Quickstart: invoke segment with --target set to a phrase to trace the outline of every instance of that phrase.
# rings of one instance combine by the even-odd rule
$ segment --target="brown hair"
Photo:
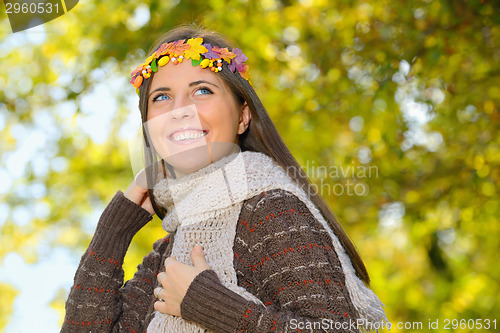
[[[242,78],[238,72],[234,73],[226,70],[217,74],[224,82],[239,104],[247,103],[251,113],[250,123],[246,131],[240,135],[238,141],[241,151],[252,151],[266,154],[283,167],[296,183],[309,194],[310,198],[319,210],[341,242],[349,256],[358,276],[369,286],[369,276],[365,266],[354,246],[333,213],[319,194],[313,190],[312,184],[304,172],[290,172],[291,169],[303,171],[282,139],[256,93],[248,81]],[[171,30],[159,38],[149,53],[150,55],[163,43],[184,39],[202,37],[205,43],[215,46],[232,48],[229,42],[221,35],[213,31],[192,24],[180,26]],[[160,218],[164,218],[166,211],[155,202],[152,188],[158,181],[157,177],[161,174],[159,168],[161,164],[165,175],[165,168],[169,169],[170,173],[174,175],[172,166],[162,160],[149,142],[145,127],[143,125],[143,131],[146,148],[146,165],[152,167],[146,168],[146,173],[150,197],[155,211]],[[149,80],[145,80],[140,88],[140,97],[139,106],[143,123],[147,122],[148,108],[148,96],[154,72]]]

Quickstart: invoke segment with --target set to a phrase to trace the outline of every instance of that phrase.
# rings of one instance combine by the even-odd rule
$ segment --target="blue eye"
[[[202,88],[197,89],[195,93],[195,95],[202,95],[209,94],[213,94],[213,93],[210,89],[202,87]]]
[[[165,100],[170,99],[167,95],[163,94],[158,94],[160,95],[155,96],[152,101],[154,102],[158,101],[162,101]]]

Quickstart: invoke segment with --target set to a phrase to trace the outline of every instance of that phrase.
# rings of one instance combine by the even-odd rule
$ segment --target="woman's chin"
[[[164,158],[165,161],[174,167],[176,173],[189,174],[194,172],[210,164],[212,160],[209,149],[207,145],[206,145],[196,147],[176,152],[176,153]]]
[[[211,142],[207,145],[203,145],[182,150],[178,150],[174,153],[170,150],[171,153],[167,156],[163,156],[163,158],[168,164],[172,165],[177,173],[184,175],[192,173],[207,166],[212,163],[226,156],[240,151],[240,147],[236,144],[232,142]]]

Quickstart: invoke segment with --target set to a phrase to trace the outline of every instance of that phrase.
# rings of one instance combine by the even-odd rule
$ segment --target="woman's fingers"
[[[198,245],[197,245],[192,249],[191,254],[191,258],[194,266],[199,269],[202,270],[210,269],[210,267],[206,261],[202,246]]]
[[[154,309],[158,311],[165,314],[170,314],[176,316],[181,316],[180,311],[180,307],[176,307],[176,306],[168,302],[162,302],[158,301],[154,303]]]
[[[201,247],[197,247],[193,254],[194,267],[177,261],[175,257],[168,257],[165,261],[165,271],[161,272],[157,275],[157,280],[162,286],[155,290],[158,294],[157,298],[161,298],[165,302],[156,302],[154,306],[157,311],[168,314],[180,316],[180,306],[191,283],[198,274],[204,270],[210,268],[206,262]]]
[[[148,194],[147,189],[144,189],[138,186],[133,182],[124,194],[125,197],[136,204],[140,206],[146,210],[152,215],[156,214],[155,213]]]
[[[164,301],[164,299],[163,299],[161,294],[160,293],[164,291],[164,288],[163,287],[159,287],[155,289],[154,292],[155,297],[160,301]]]
[[[146,192],[146,195],[141,205],[141,207],[148,211],[151,215],[154,215],[155,213],[149,196]]]
[[[178,262],[175,257],[171,256],[167,258],[164,263],[165,267],[166,270],[169,266]]]
[[[164,288],[159,287],[154,290],[155,295],[158,300],[154,304],[154,308],[158,311],[167,314],[175,315],[176,316],[180,316],[180,305],[176,301],[172,299]]]
[[[145,170],[143,168],[137,175],[128,188],[124,194],[126,198],[140,206],[146,210],[152,215],[155,213],[150,200],[148,192],[146,178],[145,174]]]
[[[147,180],[146,173],[145,169],[142,169],[135,177],[134,181],[136,185],[146,190],[146,192],[148,187],[147,183]]]
[[[124,194],[126,198],[139,205],[142,203],[147,192],[147,189],[145,189],[139,186],[133,181],[128,188]]]
[[[165,288],[166,286],[163,284],[166,283],[166,272],[162,272],[158,274],[157,277],[158,282]]]

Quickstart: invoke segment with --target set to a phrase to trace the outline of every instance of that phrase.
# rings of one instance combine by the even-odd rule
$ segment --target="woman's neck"
[[[208,160],[199,159],[201,160],[197,161],[201,164],[195,167],[185,168],[187,167],[181,168],[173,166],[174,174],[176,179],[179,179],[198,171],[219,160],[227,156],[237,153],[242,152],[239,146],[232,143],[220,142],[216,143],[211,143],[207,146],[208,148]]]

